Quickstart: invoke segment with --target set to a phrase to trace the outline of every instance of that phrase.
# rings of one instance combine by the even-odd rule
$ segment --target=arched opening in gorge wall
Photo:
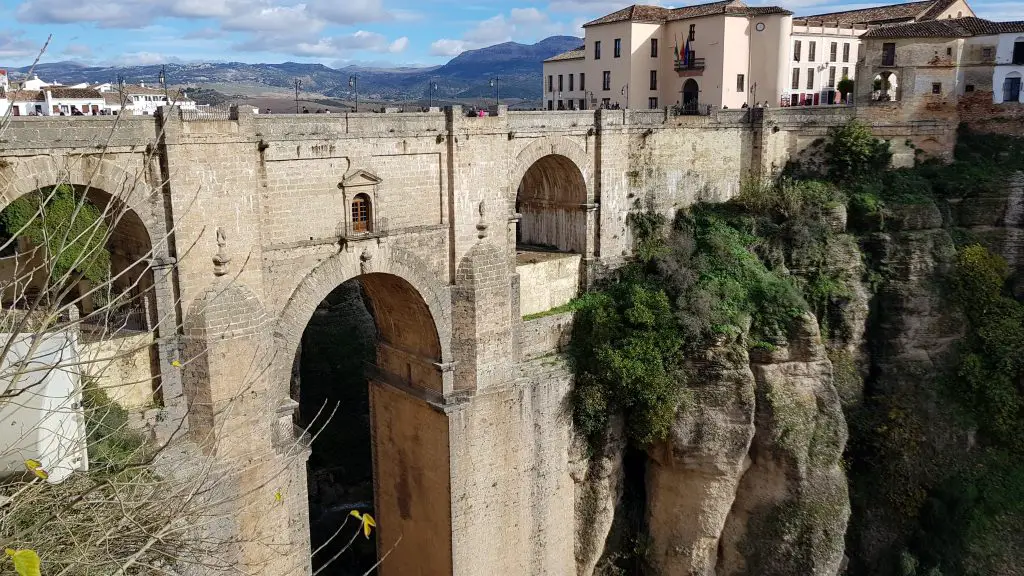
[[[145,407],[161,400],[158,355],[155,344],[160,319],[157,311],[152,264],[152,240],[150,231],[138,213],[126,204],[123,198],[92,186],[64,184],[40,188],[12,200],[0,213],[0,304],[11,313],[8,318],[73,306],[79,315],[82,375],[108,393],[112,399],[125,408]]]
[[[539,158],[526,172],[518,188],[516,199],[516,212],[521,215],[516,238],[517,245],[567,252],[584,253],[586,244],[586,208],[587,190],[583,174],[571,159],[557,154],[550,154]]]
[[[349,541],[356,525],[349,511],[371,512],[378,524],[377,532],[368,541],[359,535],[351,549],[329,565],[323,574],[362,575],[384,554],[390,554],[378,570],[381,575],[420,573],[451,573],[451,522],[447,417],[426,400],[441,393],[441,348],[434,320],[424,300],[412,285],[398,276],[373,272],[353,278],[339,285],[319,304],[305,328],[293,368],[292,395],[299,403],[298,425],[309,428],[314,439],[308,469],[311,540],[313,551],[324,546],[313,558],[314,571],[324,565]],[[328,541],[348,518],[349,524],[339,535]]]

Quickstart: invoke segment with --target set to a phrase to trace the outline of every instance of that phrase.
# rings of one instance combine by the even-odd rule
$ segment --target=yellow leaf
[[[276,501],[278,502],[282,502],[283,498],[283,496],[281,490],[277,490],[274,495]]]
[[[13,561],[16,573],[20,576],[41,576],[40,559],[38,555],[34,550],[28,549],[15,550],[9,548],[4,551]]]
[[[180,361],[178,360],[173,360],[171,363],[172,366],[178,368],[180,368],[182,365]]]
[[[376,526],[376,524],[373,518],[370,514],[364,514],[362,518],[363,530],[365,538],[369,538],[372,528]]]
[[[362,520],[362,516],[358,510],[354,510],[350,511],[350,516],[352,516],[359,520]]]
[[[37,460],[33,459],[29,459],[25,461],[25,465],[28,470],[32,472],[38,477],[44,480],[48,478],[48,473],[42,466],[41,462]]]

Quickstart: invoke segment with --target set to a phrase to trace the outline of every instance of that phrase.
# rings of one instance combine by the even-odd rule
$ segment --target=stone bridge
[[[236,560],[258,574],[304,574],[310,570],[306,469],[309,448],[292,425],[302,382],[293,377],[304,330],[320,304],[341,284],[358,278],[377,328],[376,361],[368,369],[378,551],[392,550],[380,573],[387,575],[574,574],[574,508],[569,373],[552,356],[566,340],[567,314],[527,316],[563,305],[597,276],[623,262],[633,244],[625,218],[630,210],[653,209],[666,214],[697,201],[723,201],[737,194],[744,178],[767,176],[798,155],[814,155],[828,127],[847,121],[853,109],[722,111],[710,116],[671,117],[662,111],[507,112],[502,106],[493,117],[467,117],[457,108],[441,112],[331,115],[253,115],[244,108],[187,121],[174,109],[166,117],[20,118],[0,134],[0,207],[27,192],[68,181],[100,203],[116,202],[127,209],[117,228],[125,239],[122,257],[151,259],[149,319],[154,329],[165,437],[184,423],[187,443],[215,453],[237,507],[224,530],[242,536]],[[904,141],[931,142],[932,150],[948,150],[949,127],[937,122],[875,125],[904,159],[913,152]]]

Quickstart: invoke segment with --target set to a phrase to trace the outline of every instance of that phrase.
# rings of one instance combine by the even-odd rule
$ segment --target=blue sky
[[[627,5],[606,0],[418,0],[73,0],[62,2],[47,0],[0,0],[6,18],[0,23],[0,65],[17,66],[29,65],[50,33],[54,37],[42,61],[74,60],[97,65],[206,61],[276,62],[288,61],[317,62],[329,65],[430,65],[443,63],[461,51],[511,40],[530,43],[554,34],[582,35],[579,24]],[[849,0],[792,0],[785,2],[746,0],[751,5],[776,3],[801,14],[874,6],[879,3],[854,4]],[[980,17],[1001,20],[1024,20],[1024,0],[977,0],[971,4]],[[662,5],[677,6],[700,2],[666,3]]]

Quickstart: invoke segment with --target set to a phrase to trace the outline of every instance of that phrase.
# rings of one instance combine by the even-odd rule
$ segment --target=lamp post
[[[357,75],[351,75],[349,78],[349,85],[354,91],[355,98],[354,99],[354,111],[358,113],[358,79]]]
[[[437,85],[435,81],[431,80],[428,86],[428,111],[432,106],[432,101],[433,93],[437,90]]]
[[[496,106],[500,105],[499,94],[499,85],[498,87],[499,78],[496,76],[490,80],[489,85],[495,89]]]
[[[298,114],[299,112],[299,106],[298,101],[299,97],[299,93],[301,86],[301,80],[297,78],[294,79],[295,101],[295,113]]]
[[[162,65],[161,70],[159,74],[159,81],[161,84],[165,93],[165,102],[170,103],[168,93],[166,82],[166,70],[164,65]]]

